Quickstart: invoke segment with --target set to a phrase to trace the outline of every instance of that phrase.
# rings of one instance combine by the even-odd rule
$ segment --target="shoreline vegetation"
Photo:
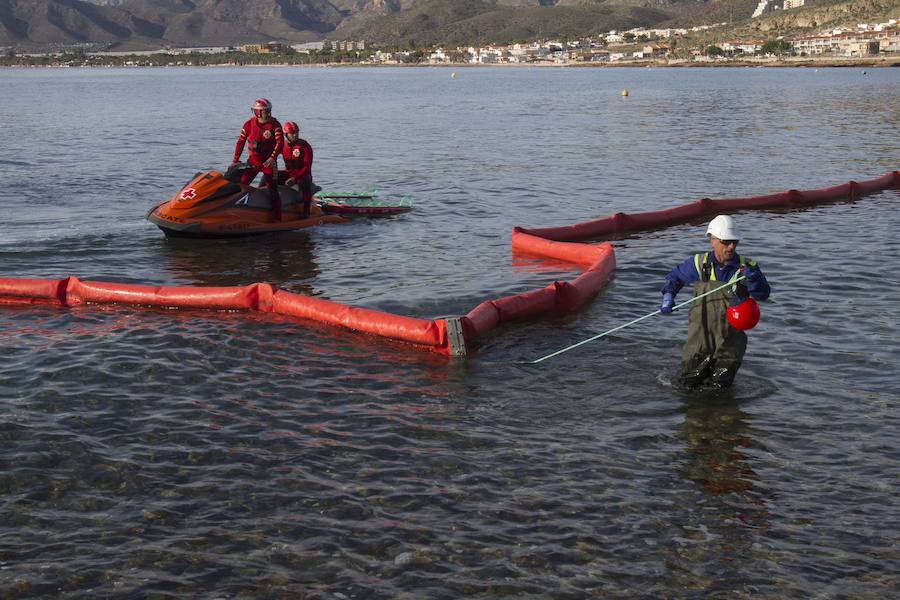
[[[416,62],[382,62],[350,61],[296,62],[288,60],[279,60],[275,57],[265,61],[254,60],[250,61],[235,60],[229,56],[227,60],[218,60],[212,55],[189,55],[176,58],[169,55],[132,55],[109,57],[66,55],[51,58],[22,56],[0,57],[0,68],[105,68],[230,67],[377,67],[433,67],[462,69],[479,67],[500,68],[547,67],[583,68],[659,67],[678,68],[751,67],[900,67],[900,55],[856,57],[761,57],[719,58],[710,60],[661,58],[628,59],[609,62],[565,61],[539,61],[522,63]]]

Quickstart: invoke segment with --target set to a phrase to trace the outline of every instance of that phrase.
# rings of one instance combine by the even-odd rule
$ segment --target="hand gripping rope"
[[[520,364],[536,364],[598,339],[629,326],[661,313],[661,310],[657,309],[656,311],[643,316],[587,339],[532,361],[521,361]],[[678,304],[673,307],[673,311],[689,304],[700,298],[707,296],[732,285],[746,278],[743,274],[718,287],[699,295],[695,296],[688,300]]]

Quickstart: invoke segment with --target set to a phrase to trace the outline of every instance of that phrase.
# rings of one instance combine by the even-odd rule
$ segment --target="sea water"
[[[898,422],[898,190],[807,210],[739,213],[740,252],[758,260],[774,288],[732,390],[687,395],[675,385],[687,315],[659,316],[535,366],[519,365],[657,309],[663,277],[678,261],[706,248],[703,221],[615,239],[617,274],[596,299],[574,315],[508,325],[480,340],[474,356],[454,361],[408,346],[308,322],[243,313],[109,307],[3,307],[0,313],[0,589],[3,597],[578,598],[889,596],[897,592],[900,475]],[[189,68],[181,69],[0,69],[0,115],[6,144],[0,159],[0,277],[84,279],[162,285],[228,286],[267,281],[277,288],[423,319],[464,314],[480,302],[576,278],[578,270],[511,259],[510,229],[564,225],[621,213],[667,208],[703,197],[737,197],[870,179],[900,168],[900,69],[470,68],[346,68]],[[168,240],[143,217],[149,208],[170,197],[198,171],[228,166],[241,125],[259,95],[271,99],[277,119],[297,121],[315,150],[314,179],[328,191],[378,190],[413,197],[415,210],[402,216],[264,237],[219,241]]]

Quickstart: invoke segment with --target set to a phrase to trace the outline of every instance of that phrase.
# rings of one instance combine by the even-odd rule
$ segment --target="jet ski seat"
[[[269,210],[271,208],[269,191],[267,187],[259,188],[251,187],[245,195],[238,199],[235,203],[236,205]],[[302,195],[295,188],[279,185],[278,187],[283,209],[287,209],[302,204]]]

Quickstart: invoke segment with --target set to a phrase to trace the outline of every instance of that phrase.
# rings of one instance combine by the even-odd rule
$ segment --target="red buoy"
[[[753,298],[748,298],[738,304],[728,307],[726,316],[729,324],[734,328],[740,330],[749,330],[756,326],[760,319],[760,310],[757,302]]]

